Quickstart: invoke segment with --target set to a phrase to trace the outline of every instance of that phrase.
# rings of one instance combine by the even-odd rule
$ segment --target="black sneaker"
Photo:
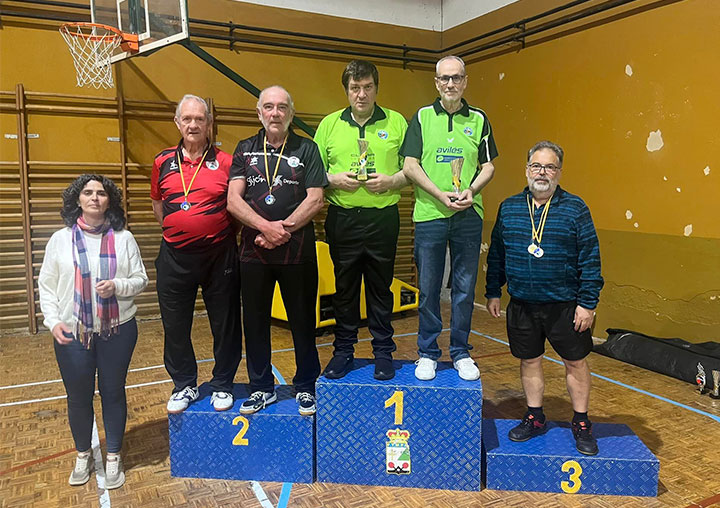
[[[296,394],[296,401],[299,406],[299,413],[304,416],[314,415],[316,411],[316,400],[314,395],[308,392],[300,392]]]
[[[579,452],[586,455],[596,455],[599,451],[596,440],[592,434],[591,430],[592,424],[588,419],[587,421],[572,422],[572,429],[573,435],[576,441],[576,447]]]
[[[532,438],[545,432],[547,427],[546,423],[538,421],[534,415],[528,412],[524,417],[520,424],[510,430],[508,434],[509,439],[516,442],[523,442]]]
[[[352,366],[353,362],[353,356],[351,355],[335,354],[326,367],[323,373],[324,376],[330,379],[338,379],[345,376]]]
[[[395,375],[395,370],[391,359],[380,358],[376,358],[375,361],[374,378],[378,380],[388,380],[392,379]]]
[[[276,401],[277,397],[275,392],[267,392],[257,391],[252,393],[248,399],[243,402],[238,411],[243,414],[250,414],[255,413],[264,408],[268,405]]]

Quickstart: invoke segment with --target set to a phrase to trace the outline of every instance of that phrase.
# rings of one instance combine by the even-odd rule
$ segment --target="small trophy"
[[[710,392],[710,397],[714,399],[720,399],[720,371],[716,370],[712,370],[713,384],[713,389],[711,393]]]
[[[706,385],[706,374],[703,365],[698,361],[697,368],[696,383],[700,394],[704,394]]]
[[[368,141],[364,139],[358,139],[359,159],[359,165],[357,169],[357,173],[356,177],[358,181],[367,181],[368,177],[366,165],[367,165],[367,161]]]
[[[460,195],[461,175],[464,158],[459,156],[458,158],[452,160],[451,163],[452,176],[453,190],[457,197],[451,199],[451,201],[456,201]]]

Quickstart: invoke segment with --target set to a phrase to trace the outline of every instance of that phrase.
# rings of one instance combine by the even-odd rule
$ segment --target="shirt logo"
[[[436,163],[449,163],[455,159],[463,156],[463,148],[459,147],[439,147],[436,151],[436,155],[435,159]]]
[[[299,158],[295,156],[292,156],[287,159],[288,166],[292,168],[294,168],[298,167],[300,162]]]
[[[257,165],[258,161],[258,157],[256,156],[252,156],[250,160],[250,161],[249,165],[253,165],[253,166]]]
[[[463,131],[465,135],[470,136],[474,135],[473,134],[473,131],[471,127],[467,126],[469,127],[465,127],[464,131]]]
[[[450,143],[452,143],[454,141],[454,137],[452,138],[447,138],[447,142]]]
[[[379,130],[377,134],[380,139],[384,140],[388,138],[388,132],[385,130]]]
[[[169,169],[173,170],[177,170],[178,168],[178,166],[175,160],[173,158],[170,162],[170,164]]]
[[[205,166],[210,170],[216,170],[219,168],[219,164],[217,160],[213,160],[215,161],[206,161]]]

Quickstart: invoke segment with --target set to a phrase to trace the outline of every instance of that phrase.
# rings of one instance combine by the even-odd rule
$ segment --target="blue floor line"
[[[289,501],[290,494],[292,489],[292,483],[287,482],[282,485],[281,491],[278,502],[277,508],[286,508]],[[276,369],[275,364],[271,365],[273,374],[277,379],[279,383],[284,385],[288,383],[287,382],[277,368]]]
[[[698,409],[664,397],[627,384],[595,373],[591,373],[592,376],[617,385],[654,398],[696,413],[710,418],[720,423],[720,416]],[[471,331],[473,334],[501,343],[509,347],[509,343],[500,339],[472,330]],[[563,362],[543,355],[543,358],[557,364],[563,365]]]
[[[278,502],[277,508],[286,508],[288,504],[292,487],[292,483],[283,483],[280,495]]]

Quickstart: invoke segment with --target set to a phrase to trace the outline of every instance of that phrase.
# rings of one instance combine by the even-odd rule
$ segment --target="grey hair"
[[[441,63],[447,60],[454,60],[460,63],[462,67],[463,74],[465,74],[465,63],[460,57],[452,55],[448,55],[443,57],[436,63],[436,75],[439,71],[439,67]]]
[[[206,101],[202,98],[198,96],[191,94],[185,94],[182,98],[177,105],[175,113],[175,118],[180,118],[181,110],[185,102],[192,100],[196,101],[204,106],[205,110],[205,115],[208,122],[212,122],[212,114]]]
[[[265,92],[271,89],[276,88],[284,91],[287,96],[288,101],[290,108],[294,111],[295,109],[293,100],[289,92],[283,87],[279,85],[272,85],[267,87],[261,91],[258,97],[257,108],[260,109],[262,108],[262,99]]]
[[[547,149],[553,151],[556,155],[558,159],[560,168],[563,164],[564,150],[558,145],[549,141],[545,140],[536,143],[528,152],[527,161],[529,162],[533,154],[538,151],[543,149]]]

